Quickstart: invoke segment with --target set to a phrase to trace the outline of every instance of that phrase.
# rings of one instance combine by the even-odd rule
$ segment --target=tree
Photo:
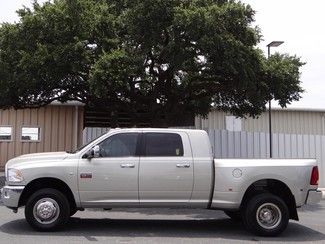
[[[32,9],[24,8],[17,11],[21,21],[13,24],[3,23],[0,29],[0,107],[5,108],[10,107],[19,108],[43,106],[55,100],[63,101],[78,100],[107,111],[113,116],[119,111],[126,111],[136,124],[141,111],[147,114],[152,126],[168,126],[184,116],[206,116],[212,108],[229,111],[238,116],[257,116],[265,110],[265,104],[271,99],[277,100],[282,107],[300,98],[302,92],[299,69],[304,63],[296,56],[275,54],[268,60],[257,46],[261,38],[260,30],[253,26],[254,18],[254,11],[250,6],[234,0],[55,0],[41,5],[35,2]]]

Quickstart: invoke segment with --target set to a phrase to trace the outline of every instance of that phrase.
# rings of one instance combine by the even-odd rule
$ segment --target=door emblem
[[[81,179],[88,179],[92,178],[92,173],[81,173],[80,176]]]

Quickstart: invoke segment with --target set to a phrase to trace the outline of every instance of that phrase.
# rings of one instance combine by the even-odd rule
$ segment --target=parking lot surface
[[[83,212],[79,212],[74,216],[63,230],[57,232],[47,233],[36,232],[29,227],[24,218],[23,209],[19,209],[19,213],[15,214],[3,206],[0,206],[0,243],[18,243],[23,244],[34,243],[89,243],[91,242],[100,243],[211,243],[215,242],[222,243],[254,243],[258,241],[265,243],[295,243],[299,242],[310,243],[325,243],[325,201],[323,200],[320,204],[313,206],[308,206],[299,210],[300,222],[292,221],[285,232],[281,236],[274,238],[264,238],[255,236],[245,231],[241,223],[232,221],[224,215],[222,211],[206,210],[174,209],[115,209],[110,211],[94,210],[88,210]]]

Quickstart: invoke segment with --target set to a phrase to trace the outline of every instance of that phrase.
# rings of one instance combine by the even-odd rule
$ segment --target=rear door
[[[177,206],[175,205],[184,206],[189,205],[193,188],[193,159],[188,135],[184,132],[144,132],[142,139],[142,151],[140,159],[139,176],[139,193],[140,205],[145,206]]]

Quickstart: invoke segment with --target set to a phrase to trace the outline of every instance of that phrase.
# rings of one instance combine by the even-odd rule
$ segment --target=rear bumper
[[[317,190],[309,190],[307,195],[306,202],[304,203],[309,204],[316,204],[320,202],[322,198],[322,191],[320,191],[316,189]]]
[[[20,197],[25,187],[26,186],[4,186],[1,190],[1,198],[3,202],[4,205],[10,208],[18,208],[19,202]]]

